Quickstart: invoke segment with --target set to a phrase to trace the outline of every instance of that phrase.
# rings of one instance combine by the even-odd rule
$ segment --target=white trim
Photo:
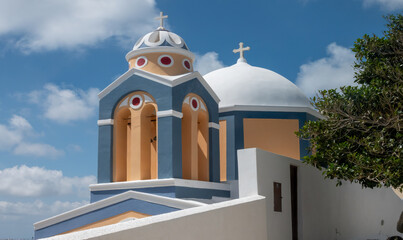
[[[209,122],[209,128],[211,128],[220,129],[220,125],[218,124],[213,122]]]
[[[114,120],[112,119],[102,119],[97,121],[98,126],[113,125],[114,125]]]
[[[173,46],[181,48],[183,47],[185,43],[183,39],[178,35],[172,32],[166,31],[162,31],[160,32],[164,34],[165,40]],[[177,43],[176,43],[174,38],[180,39],[178,40],[181,42]]]
[[[168,46],[160,46],[156,47],[152,47],[144,48],[133,50],[126,54],[126,60],[128,61],[138,55],[143,55],[149,53],[174,53],[183,55],[193,60],[194,62],[195,56],[193,53],[188,50],[181,48],[174,47]]]
[[[152,74],[148,72],[141,70],[142,69],[131,68],[126,72],[119,77],[114,81],[98,94],[99,99],[101,99],[104,97],[113,90],[126,80],[133,75],[137,75],[151,80],[162,84],[167,86],[171,86],[172,85],[170,80],[166,79],[163,78],[155,74]]]
[[[120,108],[124,106],[128,106],[128,99],[130,98],[126,97],[121,103],[118,108]]]
[[[145,100],[143,100],[147,103],[150,102],[154,102],[152,98],[147,95],[143,95],[143,96]]]
[[[201,100],[200,103],[200,107],[202,110],[207,111],[206,107],[205,106]]]
[[[150,47],[154,47],[158,46],[162,44],[166,37],[162,33],[162,31],[154,31],[147,34],[143,37],[144,41],[145,44]],[[158,35],[159,41],[157,42],[150,42],[149,40],[151,35],[152,35],[154,34]]]
[[[216,103],[220,103],[220,99],[203,77],[197,71],[175,76],[169,76],[161,75],[150,73],[140,69],[132,68],[118,78],[98,94],[99,99],[101,99],[133,75],[141,76],[150,80],[170,87],[174,87],[193,79],[197,78],[216,102]]]
[[[167,110],[163,111],[159,111],[157,112],[157,116],[158,118],[165,117],[169,117],[171,116],[179,118],[183,118],[183,113],[173,110]]]
[[[202,206],[207,205],[199,202],[166,197],[145,193],[138,192],[134,191],[127,191],[127,192],[110,197],[75,209],[55,216],[44,220],[39,222],[34,223],[34,229],[38,230],[72,218],[106,207],[129,199],[135,199],[153,203],[171,207],[180,209],[184,209]]]
[[[209,93],[214,100],[218,103],[220,102],[220,100],[218,96],[210,86],[207,82],[201,75],[199,72],[195,71],[188,74],[185,74],[178,78],[173,81],[172,87],[174,87],[190,80],[197,78],[200,82],[205,88]]]
[[[305,112],[310,114],[320,119],[325,119],[325,117],[320,114],[320,113],[313,109],[308,107],[298,107],[278,106],[266,106],[238,105],[232,105],[234,106],[230,106],[220,107],[219,110],[220,113],[234,111],[267,111],[288,112]]]
[[[89,185],[90,191],[96,191],[119,190],[126,189],[147,188],[156,187],[177,186],[195,188],[206,189],[221,190],[226,191],[230,191],[230,184],[226,183],[205,182],[205,181],[190,180],[172,178],[168,179],[163,179],[143,180],[123,182],[118,182],[95,184]]]
[[[190,102],[190,98],[188,95],[184,100],[184,102],[182,103],[189,104]]]

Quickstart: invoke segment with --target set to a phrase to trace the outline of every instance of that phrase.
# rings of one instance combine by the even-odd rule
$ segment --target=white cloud
[[[0,125],[0,150],[8,150],[13,147],[17,144],[22,141],[22,135],[21,133],[10,128],[4,125]]]
[[[59,150],[52,146],[47,144],[39,143],[30,143],[25,140],[34,133],[34,131],[30,123],[26,119],[18,115],[14,115],[9,121],[9,126],[0,124],[0,150],[8,151],[12,151],[15,155],[22,155],[40,157],[52,158],[56,158],[63,155],[65,153],[61,150]]]
[[[79,89],[64,89],[52,84],[45,85],[43,90],[37,91],[32,91],[29,95],[31,102],[40,105],[44,108],[44,116],[49,119],[61,123],[68,123],[74,121],[87,119],[95,114],[98,103],[98,96],[99,90],[95,88],[91,88],[86,91]]]
[[[32,128],[31,124],[24,118],[20,116],[16,115],[12,115],[14,116],[10,119],[10,125],[15,128],[19,130],[31,130]]]
[[[214,70],[225,67],[224,66],[224,64],[218,58],[218,54],[215,52],[209,52],[203,55],[196,55],[196,58],[195,62],[194,67],[196,71],[200,72],[201,75],[204,75]]]
[[[73,200],[68,200],[48,202],[41,199],[30,199],[24,202],[18,201],[8,201],[0,200],[0,238],[13,239],[31,239],[33,232],[32,224],[64,212],[80,207],[89,203],[90,202],[81,199]]]
[[[300,68],[296,82],[296,84],[307,96],[312,97],[318,92],[316,90],[336,88],[347,85],[354,85],[354,71],[353,66],[355,58],[353,53],[350,49],[340,46],[335,43],[331,43],[327,48],[328,57],[304,64]]]
[[[368,7],[374,5],[379,5],[387,10],[396,10],[403,9],[403,0],[363,0],[363,2],[364,6]]]
[[[23,141],[24,136],[28,135],[32,130],[32,126],[31,125],[26,119],[22,117],[17,115],[13,115],[13,117],[9,120],[9,124],[8,126],[0,124],[0,150],[9,150],[15,146]]]
[[[145,33],[152,30],[157,24],[153,17],[158,15],[155,0],[116,0],[112,1],[108,0],[87,1],[77,0],[60,0],[56,1],[50,0],[33,1],[29,0],[6,0],[0,2],[0,37],[13,38],[15,46],[26,52],[61,49],[61,48],[70,49],[82,46],[90,46],[112,37],[125,41],[129,39],[131,43],[136,38]]]
[[[82,150],[82,149],[79,145],[73,144],[69,144],[67,147],[68,150],[70,151],[77,152],[81,152]]]
[[[28,216],[42,216],[44,215],[49,216],[57,214],[77,208],[84,205],[88,204],[88,201],[77,201],[71,202],[67,201],[61,202],[63,201],[56,201],[50,204],[47,204],[40,200],[36,200],[32,202],[16,202],[0,201],[0,220],[17,220],[21,218],[26,218],[28,214]]]
[[[63,175],[62,171],[54,170],[49,170],[44,168],[33,166],[35,167],[30,167],[23,165],[21,166],[16,166],[0,170],[0,195],[9,196],[29,197],[42,196],[69,195],[74,194],[78,196],[86,196],[88,193],[88,188],[89,184],[97,183],[95,176],[73,177],[67,177]]]
[[[39,157],[43,157],[55,159],[56,158],[64,155],[64,151],[56,149],[56,148],[52,146],[47,144],[37,143],[20,143],[15,149],[14,147],[13,153],[17,155],[32,156]]]

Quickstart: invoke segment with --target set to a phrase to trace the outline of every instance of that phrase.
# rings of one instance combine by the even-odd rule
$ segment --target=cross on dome
[[[164,29],[163,24],[163,20],[168,18],[168,15],[165,15],[164,17],[163,12],[160,12],[160,16],[155,18],[155,19],[160,21],[160,27],[159,25],[158,29]]]
[[[249,45],[248,47],[243,47],[243,42],[241,42],[239,43],[239,47],[238,49],[234,49],[233,51],[234,53],[238,53],[238,52],[240,53],[240,57],[237,62],[246,62],[246,59],[244,57],[244,51],[246,51],[250,50],[250,49]]]

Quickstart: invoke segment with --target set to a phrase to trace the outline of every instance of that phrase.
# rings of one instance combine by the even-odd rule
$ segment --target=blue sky
[[[312,96],[317,89],[330,88],[352,83],[354,55],[350,50],[355,40],[365,34],[381,34],[385,27],[384,14],[402,12],[403,0],[276,0],[254,1],[222,0],[214,1],[154,0],[133,0],[97,1],[65,0],[53,1],[5,0],[0,2],[0,229],[0,238],[32,238],[34,222],[87,203],[89,199],[88,184],[95,183],[97,166],[97,93],[127,70],[126,54],[139,37],[155,29],[159,23],[153,19],[162,11],[169,16],[166,27],[184,38],[188,46],[197,56],[196,66],[202,74],[235,63],[238,57],[232,51],[241,40],[252,49],[244,54],[249,64],[270,69],[282,75],[299,86],[308,96]]]

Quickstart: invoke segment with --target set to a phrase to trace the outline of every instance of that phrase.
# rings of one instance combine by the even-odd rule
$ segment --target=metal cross
[[[168,18],[168,15],[165,15],[164,17],[163,12],[160,12],[160,16],[155,18],[155,19],[160,21],[160,27],[157,29],[164,29],[163,24],[163,20]]]
[[[239,51],[240,55],[240,59],[244,59],[244,51],[246,51],[250,50],[250,47],[249,46],[244,48],[243,46],[243,42],[240,42],[239,45],[239,49],[234,49],[233,51],[234,53],[238,53]]]

